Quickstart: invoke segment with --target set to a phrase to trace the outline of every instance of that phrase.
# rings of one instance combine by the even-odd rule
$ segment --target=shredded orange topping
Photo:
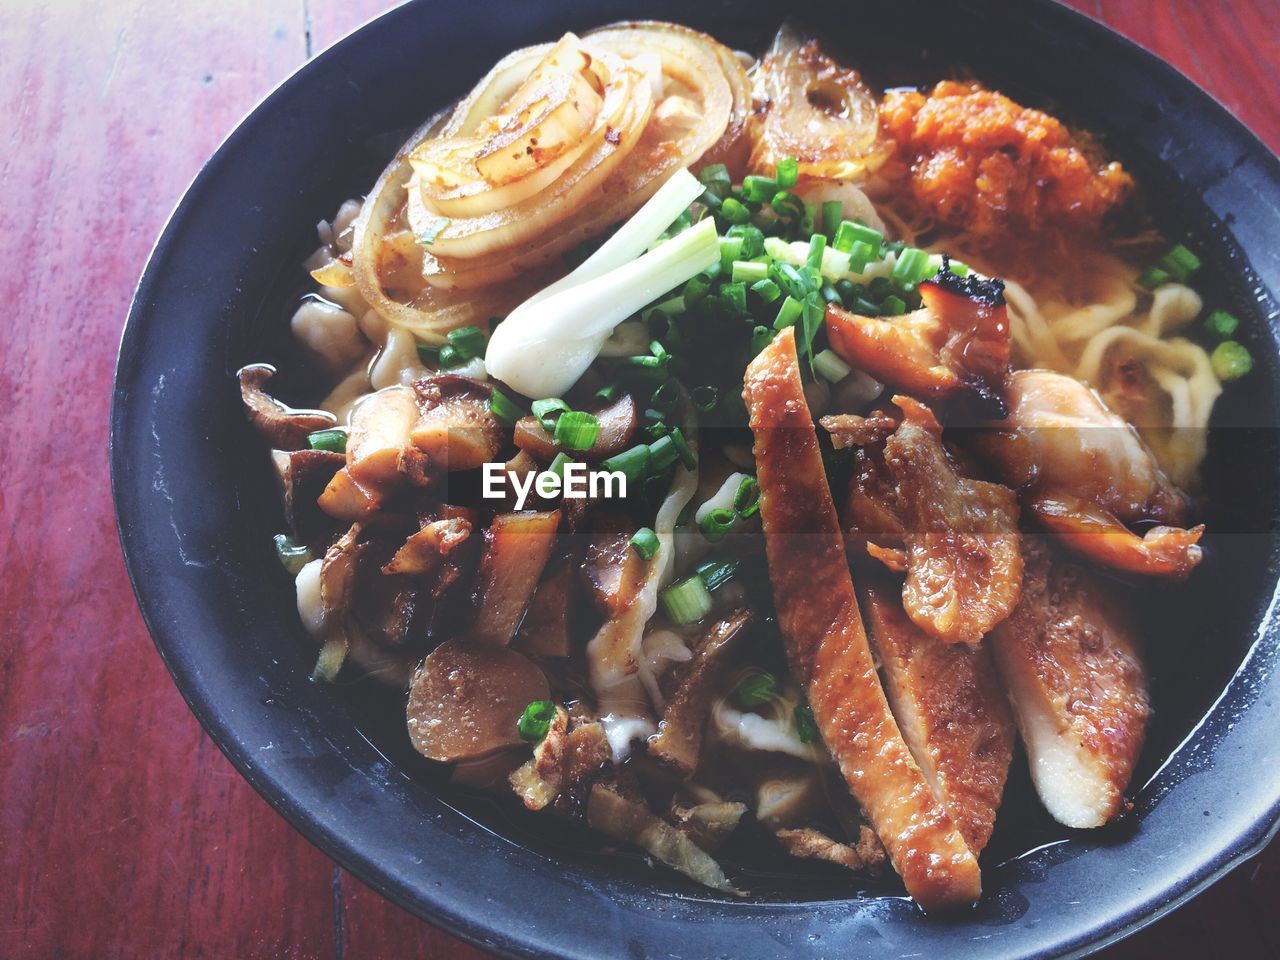
[[[896,159],[908,177],[913,201],[939,225],[959,229],[977,239],[994,239],[1009,230],[1097,231],[1108,213],[1122,204],[1132,192],[1133,180],[1118,162],[1103,163],[1057,119],[1043,112],[1021,106],[1004,95],[977,85],[943,80],[928,95],[915,91],[890,91],[879,108],[883,134],[896,143]]]

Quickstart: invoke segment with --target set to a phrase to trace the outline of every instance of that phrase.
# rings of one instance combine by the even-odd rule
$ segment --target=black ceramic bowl
[[[726,902],[631,857],[606,857],[589,838],[446,789],[408,746],[400,697],[364,682],[326,688],[307,681],[312,657],[268,536],[280,523],[263,451],[242,416],[231,374],[245,362],[270,359],[288,369],[286,309],[304,280],[298,264],[314,243],[313,223],[368,187],[405,130],[459,95],[509,49],[612,21],[640,18],[681,20],[746,49],[761,50],[778,24],[779,5],[756,0],[698,5],[673,1],[435,3],[422,0],[392,11],[305,66],[246,119],[198,176],[163,234],[141,281],[121,346],[112,419],[112,470],[121,536],[139,602],[161,654],[196,715],[245,777],[307,837],[369,884],[422,917],[508,956],[758,958],[843,956],[1039,957],[1083,954],[1169,911],[1266,843],[1280,818],[1280,645],[1272,608],[1280,564],[1275,536],[1280,470],[1274,433],[1280,401],[1276,292],[1280,287],[1280,163],[1225,111],[1169,67],[1091,21],[1050,3],[966,0],[932,3],[803,2],[788,10],[882,86],[967,73],[1091,129],[1143,180],[1160,227],[1204,253],[1209,299],[1239,313],[1259,368],[1219,403],[1207,469],[1208,559],[1184,589],[1153,592],[1147,604],[1156,711],[1128,822],[1104,831],[1074,833],[1053,825],[1030,796],[1025,767],[1015,768],[995,839],[984,857],[986,897],[972,912],[926,918],[893,885],[858,889],[847,873],[806,870],[748,878],[756,897]]]

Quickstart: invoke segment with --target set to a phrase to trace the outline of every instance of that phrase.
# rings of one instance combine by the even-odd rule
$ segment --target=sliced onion
[[[800,176],[821,179],[854,180],[863,178],[884,163],[890,152],[879,136],[878,110],[874,97],[857,72],[840,66],[823,53],[815,41],[806,41],[785,25],[756,72],[756,98],[766,111],[748,162],[751,170],[772,173],[780,159],[791,156],[798,160]]]

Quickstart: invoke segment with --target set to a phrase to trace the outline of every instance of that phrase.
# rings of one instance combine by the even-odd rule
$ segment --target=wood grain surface
[[[7,314],[0,328],[0,522],[6,535],[0,589],[0,956],[46,958],[470,958],[486,956],[400,910],[353,879],[286,825],[232,769],[189,713],[154,652],[129,590],[113,524],[106,455],[107,417],[114,357],[127,306],[146,254],[183,189],[221,139],[259,98],[306,59],[386,7],[378,0],[6,0],[0,15],[0,295]],[[1273,149],[1280,149],[1280,13],[1274,0],[1172,1],[1077,0],[1076,5],[1172,62],[1239,116]],[[1108,958],[1259,958],[1280,956],[1280,844],[1242,866],[1192,903],[1103,955]]]

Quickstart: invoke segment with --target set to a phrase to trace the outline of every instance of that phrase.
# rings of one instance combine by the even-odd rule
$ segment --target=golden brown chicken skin
[[[961,832],[971,852],[977,857],[989,841],[1003,794],[1013,750],[1014,726],[1007,701],[987,650],[981,646],[942,643],[919,629],[903,612],[899,586],[890,576],[860,575],[858,594],[865,614],[869,636],[880,664],[893,714],[923,774]]]
[[[1007,690],[1027,753],[1036,790],[1049,812],[1064,825],[1080,828],[1100,826],[1118,815],[1141,747],[1150,711],[1146,676],[1134,627],[1108,585],[1075,562],[1054,552],[1042,538],[1028,537],[1024,539],[1025,570],[1022,600],[1011,617],[993,631],[987,640]]]
[[[924,909],[936,909],[975,902],[981,891],[979,868],[954,822],[935,797],[913,758],[892,715],[876,673],[844,554],[844,545],[802,385],[792,329],[783,330],[749,365],[744,382],[744,396],[754,437],[762,521],[779,622],[793,669],[805,686],[819,730],[854,794],[869,816],[907,890]]]

